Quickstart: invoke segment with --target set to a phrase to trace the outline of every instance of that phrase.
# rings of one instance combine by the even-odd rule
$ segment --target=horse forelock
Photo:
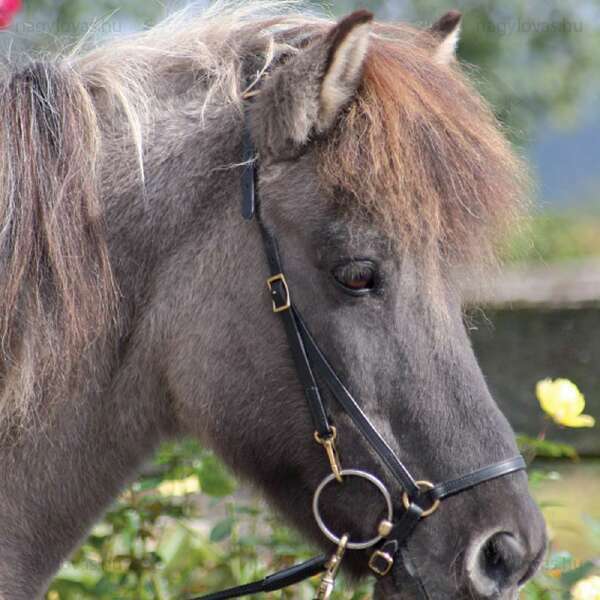
[[[523,163],[510,146],[491,110],[462,72],[459,64],[439,65],[434,61],[428,34],[405,27],[381,26],[374,31],[364,67],[362,83],[355,100],[342,115],[331,135],[320,143],[320,167],[322,180],[348,208],[373,216],[391,237],[405,246],[411,246],[433,259],[480,266],[495,262],[498,241],[508,226],[518,222],[527,198],[528,177]]]

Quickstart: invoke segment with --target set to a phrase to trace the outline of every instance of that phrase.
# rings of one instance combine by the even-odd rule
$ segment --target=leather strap
[[[421,493],[414,479],[406,468],[367,417],[351,394],[339,378],[327,359],[321,351],[296,307],[292,304],[292,310],[300,331],[310,360],[322,380],[327,386],[341,407],[350,417],[353,422],[410,498],[417,496]]]
[[[398,557],[400,550],[414,530],[424,511],[435,502],[471,488],[482,483],[517,471],[526,469],[526,463],[521,455],[492,464],[455,479],[438,484],[432,489],[421,493],[407,508],[400,520],[396,522],[387,538],[372,555],[369,562],[370,567],[376,574],[383,575],[387,574]],[[419,585],[423,584],[419,581]]]
[[[323,403],[312,369],[314,367],[341,407],[350,417],[362,434],[410,497],[419,494],[419,488],[408,471],[372,424],[336,374],[312,337],[298,310],[288,296],[289,289],[280,281],[270,285],[274,307],[282,307],[290,303],[289,309],[281,312],[290,347],[317,429],[322,434],[318,427],[327,427],[326,434],[330,435],[330,428]],[[276,240],[258,218],[271,274],[276,275],[282,273],[283,269]]]
[[[401,547],[412,533],[422,516],[423,509],[415,503],[411,503],[402,516],[394,525],[388,537],[379,548],[373,554],[368,564],[374,572],[384,576],[388,573],[397,557]]]
[[[189,600],[225,600],[263,592],[273,592],[295,584],[325,571],[328,562],[330,557],[323,555],[270,575],[262,580],[194,598]]]
[[[520,470],[526,470],[527,466],[522,456],[520,455],[501,461],[474,471],[468,474],[455,479],[443,482],[438,484],[432,489],[423,493],[423,497],[427,498],[431,502],[442,499],[469,489],[483,482],[492,480]]]
[[[329,439],[333,434],[323,400],[318,386],[296,321],[291,310],[285,309],[280,312],[299,379],[312,416],[313,424],[321,439]],[[271,276],[283,275],[283,270],[276,240],[267,230],[262,222],[258,219],[261,232],[263,239]],[[278,309],[291,302],[289,291],[284,283],[284,279],[272,282],[270,286],[272,300],[274,307]]]
[[[527,467],[521,455],[488,466],[456,479],[438,484],[427,492],[422,492],[408,470],[373,425],[340,379],[314,339],[300,313],[289,296],[289,290],[282,279],[271,284],[271,295],[275,307],[282,307],[289,304],[289,309],[280,311],[293,357],[316,430],[323,439],[329,437],[332,432],[324,404],[313,370],[316,371],[342,409],[346,412],[411,500],[425,500],[430,503],[473,487],[484,481],[502,476]],[[283,275],[283,268],[276,239],[268,230],[260,218],[259,208],[253,191],[253,211],[257,218],[263,241],[271,275]],[[255,165],[253,161],[250,165],[253,173],[252,180],[256,186]],[[251,203],[248,199],[244,204],[248,207]]]

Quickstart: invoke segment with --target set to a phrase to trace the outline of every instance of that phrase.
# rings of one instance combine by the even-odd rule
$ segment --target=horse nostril
[[[469,574],[473,585],[484,596],[493,594],[515,585],[526,567],[526,550],[516,537],[507,532],[500,532],[494,534],[481,544],[473,561]]]
[[[519,571],[523,565],[524,550],[515,537],[508,533],[497,533],[487,540],[480,553],[480,567],[488,577],[498,583],[500,588],[504,587],[506,583],[510,581],[513,575]]]

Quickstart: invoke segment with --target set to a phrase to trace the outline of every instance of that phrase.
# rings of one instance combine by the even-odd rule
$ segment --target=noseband
[[[323,555],[269,576],[263,580],[203,596],[196,600],[223,600],[261,592],[276,591],[323,572],[316,599],[323,600],[330,598],[341,562],[346,551],[373,549],[369,559],[369,568],[378,576],[386,576],[400,556],[401,548],[421,520],[433,514],[445,498],[460,493],[480,484],[527,468],[521,455],[486,466],[454,479],[435,484],[428,481],[415,479],[370,421],[320,349],[293,300],[284,272],[276,238],[260,219],[256,155],[248,126],[245,126],[243,143],[244,169],[242,176],[242,216],[249,221],[256,219],[262,237],[270,274],[267,283],[271,298],[273,313],[278,314],[282,320],[295,366],[311,415],[314,428],[314,440],[324,448],[331,472],[315,490],[313,501],[313,513],[319,528],[327,539],[338,546],[332,556]],[[355,540],[347,533],[336,533],[329,529],[320,513],[320,496],[328,485],[341,485],[349,477],[357,477],[367,481],[381,493],[385,502],[386,514],[371,538],[367,540]],[[319,384],[324,385],[385,466],[388,472],[402,488],[402,514],[395,517],[392,497],[383,482],[374,475],[358,469],[342,469],[336,446],[337,430],[332,424],[322,396]]]

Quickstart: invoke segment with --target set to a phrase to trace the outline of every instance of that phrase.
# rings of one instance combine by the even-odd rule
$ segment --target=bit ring
[[[339,545],[343,536],[338,536],[329,529],[325,523],[320,513],[319,505],[319,501],[321,494],[327,485],[337,478],[332,472],[330,475],[326,476],[317,488],[314,494],[312,506],[315,519],[318,526],[322,533],[333,543]],[[368,481],[378,489],[384,498],[387,510],[386,519],[391,522],[393,519],[393,508],[391,496],[384,484],[376,477],[371,474],[361,470],[355,469],[343,469],[340,473],[341,477],[352,476],[364,479]],[[352,550],[361,550],[369,548],[378,543],[382,538],[380,534],[368,540],[360,542],[354,542],[348,541],[346,548]]]

